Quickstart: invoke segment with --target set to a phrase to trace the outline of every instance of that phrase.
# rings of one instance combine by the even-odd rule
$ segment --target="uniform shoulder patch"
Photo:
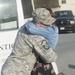
[[[49,49],[49,46],[46,40],[42,40],[41,44],[44,49],[47,50]]]

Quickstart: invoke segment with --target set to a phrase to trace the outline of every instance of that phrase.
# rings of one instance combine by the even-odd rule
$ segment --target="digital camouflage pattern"
[[[37,35],[33,35],[24,27],[26,26],[22,26],[19,30],[16,38],[15,41],[12,51],[10,55],[5,62],[2,67],[1,75],[30,75],[36,61],[39,55],[43,60],[45,61],[43,62],[49,63],[56,60],[57,56],[55,52],[50,48],[49,47],[44,37]]]

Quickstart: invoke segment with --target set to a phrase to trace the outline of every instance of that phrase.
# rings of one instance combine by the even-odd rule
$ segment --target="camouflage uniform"
[[[46,41],[45,42],[45,38],[41,36],[37,35],[33,35],[24,27],[26,26],[22,26],[19,30],[16,38],[15,41],[12,52],[9,57],[8,57],[6,61],[2,67],[2,71],[1,72],[2,75],[30,75],[36,61],[36,60],[38,57],[39,56],[47,63],[48,63],[52,62],[56,60],[57,56],[54,51],[50,48],[49,47]]]

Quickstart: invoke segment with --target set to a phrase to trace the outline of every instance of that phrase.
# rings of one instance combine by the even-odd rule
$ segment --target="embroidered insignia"
[[[43,39],[41,44],[44,49],[47,50],[49,49],[49,47],[48,43],[44,40]]]

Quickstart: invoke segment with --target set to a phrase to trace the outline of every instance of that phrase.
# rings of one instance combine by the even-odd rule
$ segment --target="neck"
[[[39,22],[34,23],[38,26],[45,28],[49,27],[45,25],[44,25]]]

